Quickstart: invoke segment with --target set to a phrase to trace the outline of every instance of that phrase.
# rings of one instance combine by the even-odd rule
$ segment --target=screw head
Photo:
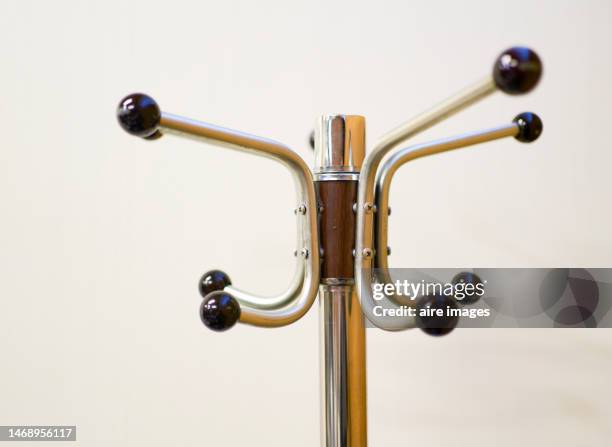
[[[119,103],[117,110],[117,118],[120,125],[125,131],[132,135],[144,138],[154,139],[162,135],[157,131],[161,118],[161,112],[159,107],[155,100],[146,94],[138,93],[134,93],[123,98]]]
[[[539,81],[543,70],[541,60],[535,51],[525,47],[513,47],[506,50],[500,54],[495,63],[493,70],[493,75],[495,83],[503,92],[513,95],[523,94],[528,92],[535,88]]]

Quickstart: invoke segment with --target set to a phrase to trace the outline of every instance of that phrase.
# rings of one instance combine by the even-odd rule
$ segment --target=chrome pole
[[[352,285],[321,285],[320,292],[321,354],[322,428],[322,447],[329,447],[361,447],[367,445],[365,350],[365,335],[362,314]]]
[[[359,170],[363,161],[365,148],[365,121],[361,116],[327,115],[321,118],[316,129],[315,158],[315,173],[320,211],[319,226],[322,254],[321,283],[319,291],[320,312],[322,429],[321,443],[322,447],[365,447],[367,443],[366,363],[364,319],[354,287],[354,269],[353,250],[356,219],[353,208],[357,193]]]

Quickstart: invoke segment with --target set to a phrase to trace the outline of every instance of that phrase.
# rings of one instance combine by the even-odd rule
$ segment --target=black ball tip
[[[538,115],[530,112],[525,112],[516,116],[513,121],[518,124],[519,130],[518,134],[515,137],[518,141],[527,143],[532,142],[539,138],[543,130],[543,124]]]
[[[494,80],[497,87],[506,93],[513,95],[523,94],[528,92],[535,88],[539,81],[542,73],[542,64],[538,55],[531,49],[524,47],[512,47],[501,53],[497,59],[494,66],[493,73]]]
[[[468,305],[476,303],[480,298],[482,294],[477,290],[480,288],[484,288],[484,284],[480,277],[475,273],[467,271],[463,271],[453,277],[452,282],[455,288],[455,293],[454,297],[459,305]],[[461,285],[461,291],[458,291],[458,286]]]
[[[217,291],[221,291],[227,286],[232,284],[231,280],[228,275],[224,272],[219,270],[212,270],[205,273],[200,279],[198,285],[199,291],[202,297],[206,297],[211,293]]]
[[[456,301],[452,296],[438,295],[428,295],[420,298],[417,304],[417,318],[416,316],[417,326],[426,333],[433,336],[442,336],[451,332],[457,325],[459,321],[459,316],[455,315],[449,315],[449,309],[455,310],[459,308]],[[431,315],[431,316],[422,315],[422,310],[431,309],[435,311],[442,310],[442,316]]]
[[[154,139],[160,136],[158,129],[161,118],[161,112],[159,107],[155,100],[146,94],[138,93],[134,93],[123,98],[119,103],[117,110],[117,116],[119,123],[124,130],[130,134],[136,136],[149,139]]]
[[[212,330],[220,332],[230,329],[239,320],[241,312],[239,302],[231,295],[222,291],[216,291],[211,293],[205,298],[200,307],[200,317],[205,326]]]

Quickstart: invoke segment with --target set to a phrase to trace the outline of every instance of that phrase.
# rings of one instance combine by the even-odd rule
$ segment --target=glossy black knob
[[[453,277],[452,282],[455,291],[454,298],[459,305],[467,305],[476,303],[484,293],[484,284],[479,276],[472,272],[461,272]]]
[[[533,142],[540,136],[543,130],[543,124],[540,118],[536,114],[529,112],[525,112],[516,116],[513,121],[519,125],[519,133],[514,137],[521,142]]]
[[[222,271],[218,270],[212,270],[207,272],[201,277],[198,285],[201,296],[205,297],[209,294],[216,291],[221,291],[227,286],[232,284],[230,279],[228,275]]]
[[[132,135],[145,138],[155,138],[161,136],[157,129],[161,119],[161,112],[157,103],[150,96],[140,93],[136,93],[127,96],[120,101],[117,110],[117,116],[119,123],[124,130]]]
[[[458,306],[456,301],[453,297],[442,295],[428,295],[420,298],[417,304],[417,318],[416,316],[417,326],[426,333],[433,336],[440,336],[445,335],[452,331],[458,324],[459,318],[458,314],[452,314],[452,310],[457,310]]]
[[[514,95],[526,93],[533,89],[538,83],[542,73],[542,64],[538,55],[531,49],[524,47],[512,47],[500,54],[494,65],[493,74],[494,80],[498,88],[506,93]]]
[[[200,307],[200,316],[203,323],[212,330],[217,331],[224,331],[233,327],[240,317],[241,312],[239,303],[233,296],[225,292],[219,291],[215,291],[206,296]]]

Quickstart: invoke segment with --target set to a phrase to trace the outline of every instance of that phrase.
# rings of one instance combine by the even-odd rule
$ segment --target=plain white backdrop
[[[293,190],[288,173],[270,161],[169,137],[151,143],[128,136],[116,124],[115,109],[120,97],[138,90],[156,97],[163,110],[277,139],[312,161],[306,138],[319,113],[365,114],[370,147],[381,134],[489,72],[499,51],[515,44],[530,45],[541,55],[546,70],[539,88],[528,97],[495,96],[418,137],[419,141],[506,123],[521,111],[535,111],[546,125],[540,141],[527,147],[510,139],[417,162],[400,170],[393,185],[390,237],[394,267],[612,267],[610,144],[612,5],[609,1],[270,1],[102,1],[2,1],[0,16],[0,205],[0,424],[77,424],[79,446],[256,446],[313,446],[319,443],[318,310],[291,326],[273,331],[240,325],[223,335],[207,331],[198,319],[197,279],[208,268],[227,270],[236,285],[261,293],[277,293],[287,285],[293,270],[294,229]],[[609,330],[515,330],[459,331],[437,340],[415,331],[394,334],[368,329],[369,433],[371,446],[424,445],[514,445],[599,446],[610,443],[612,334]]]

